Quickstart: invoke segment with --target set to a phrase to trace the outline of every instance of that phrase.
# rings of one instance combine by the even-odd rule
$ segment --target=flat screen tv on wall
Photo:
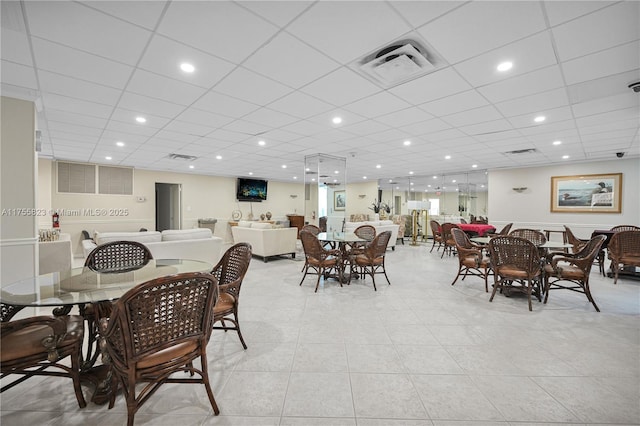
[[[237,191],[236,195],[238,201],[247,201],[260,202],[267,199],[267,186],[268,182],[266,180],[245,178],[237,178]]]

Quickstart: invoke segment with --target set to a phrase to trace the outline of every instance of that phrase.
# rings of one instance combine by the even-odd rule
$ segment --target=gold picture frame
[[[338,191],[334,191],[334,211],[344,211],[346,206],[346,191],[342,190]]]
[[[570,176],[559,176],[551,177],[551,212],[564,213],[621,213],[622,199],[622,173],[613,173],[609,174],[590,174]]]

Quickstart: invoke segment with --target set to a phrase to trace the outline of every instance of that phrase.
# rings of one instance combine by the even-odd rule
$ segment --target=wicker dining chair
[[[321,277],[327,277],[332,270],[341,275],[342,271],[342,262],[341,251],[338,249],[325,249],[315,235],[307,231],[300,231],[300,238],[305,256],[305,260],[304,273],[299,285],[301,286],[310,269],[318,276],[315,288],[315,292],[317,292]],[[342,286],[342,279],[339,278],[340,286]]]
[[[491,263],[494,273],[494,285],[490,300],[492,301],[498,289],[507,295],[514,290],[523,292],[527,295],[529,311],[532,311],[531,295],[534,294],[541,302],[541,289],[542,273],[541,260],[538,249],[535,244],[525,238],[510,236],[499,236],[489,240],[489,247]]]
[[[583,239],[577,238],[570,228],[564,225],[567,242],[573,246],[572,251],[574,254],[579,252],[589,243],[590,239]],[[598,265],[600,273],[604,276],[606,276],[605,269],[605,250],[601,247],[594,261]]]
[[[460,227],[456,224],[447,222],[442,224],[441,229],[441,233],[442,243],[444,247],[441,255],[441,259],[447,251],[451,254],[455,248],[455,242],[453,238],[451,233],[451,229]]]
[[[383,274],[389,285],[391,284],[385,270],[385,261],[387,246],[391,237],[391,231],[384,231],[377,235],[366,248],[365,246],[363,253],[355,256],[351,259],[351,268],[360,268],[364,274],[370,275],[372,279],[374,291],[377,291],[375,280],[375,274]]]
[[[238,316],[239,297],[242,283],[248,269],[252,256],[252,246],[248,243],[237,243],[228,249],[218,263],[213,269],[211,273],[218,280],[219,290],[219,296],[218,301],[214,308],[214,324],[220,322],[220,326],[214,326],[213,329],[233,330],[237,331],[242,346],[246,351],[247,347],[241,332]],[[229,321],[233,326],[227,326],[225,321]]]
[[[498,232],[486,232],[485,236],[486,235],[490,235],[493,236],[498,235],[505,236],[509,235],[509,233],[513,225],[513,223],[508,223]]]
[[[441,231],[441,226],[438,222],[434,220],[430,220],[430,225],[432,233],[433,241],[433,243],[430,251],[431,253],[434,247],[437,242],[439,247],[435,250],[439,251],[439,249],[443,244],[442,236]]]
[[[611,268],[614,275],[614,284],[617,284],[617,281],[621,267],[631,266],[640,267],[640,230],[618,231],[612,236],[607,248],[608,256],[611,261]]]
[[[565,289],[585,294],[598,313],[600,311],[596,303],[591,294],[589,286],[589,278],[592,265],[594,261],[597,257],[603,244],[606,239],[606,235],[599,235],[589,240],[577,253],[552,253],[547,256],[547,263],[544,267],[545,276],[544,279],[545,283],[544,290],[545,295],[544,302],[546,305],[550,289]]]
[[[33,376],[50,376],[67,377],[72,379],[74,389],[77,402],[81,409],[86,406],[80,383],[80,378],[84,332],[83,317],[73,315],[71,316],[36,316],[19,320],[2,322],[0,326],[0,363],[1,377],[4,384],[0,393],[12,388]],[[11,375],[22,376],[8,384],[5,377]],[[64,362],[66,357],[70,357],[70,363]]]
[[[301,229],[301,231],[307,231],[317,236],[321,231],[319,227],[311,224],[305,224]]]
[[[485,287],[485,291],[488,292],[488,276],[491,269],[489,259],[483,255],[483,251],[481,247],[471,242],[469,238],[465,232],[458,228],[451,229],[453,239],[454,239],[459,260],[459,268],[456,276],[451,285],[455,284],[461,275],[463,281],[468,275],[477,276],[484,279]]]
[[[618,225],[611,228],[611,231],[617,232],[626,231],[639,231],[640,229],[640,227],[633,225]]]
[[[110,319],[101,319],[101,347],[115,379],[110,401],[109,408],[114,406],[117,388],[122,387],[127,407],[127,426],[133,426],[135,413],[164,383],[194,383],[203,384],[215,415],[220,414],[209,381],[206,349],[212,330],[214,307],[218,298],[218,282],[213,275],[206,273],[184,273],[154,279],[138,285],[127,292],[114,303]],[[200,369],[193,367],[196,359],[200,360]],[[188,377],[174,373],[190,373]]]

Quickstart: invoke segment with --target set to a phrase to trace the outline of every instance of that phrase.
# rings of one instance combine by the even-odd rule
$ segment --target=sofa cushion
[[[381,220],[380,223],[380,225],[390,225],[394,224],[393,220]]]
[[[148,231],[144,232],[96,232],[95,241],[97,245],[115,241],[133,241],[142,243],[159,242],[162,240],[162,236],[160,232],[156,231]]]
[[[248,228],[252,227],[253,222],[249,221],[239,221],[237,226],[240,227]]]
[[[211,229],[207,228],[192,228],[194,229],[172,230],[168,230],[162,231],[162,241],[174,241],[187,240],[198,239],[211,238],[212,234]]]
[[[263,223],[257,222],[259,223],[254,223],[250,226],[253,228],[258,229],[272,229],[274,228],[272,224],[268,223]]]

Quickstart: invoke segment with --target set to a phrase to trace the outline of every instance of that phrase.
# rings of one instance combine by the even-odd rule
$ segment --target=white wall
[[[568,225],[579,238],[588,238],[594,229],[608,229],[615,225],[624,224],[640,225],[640,161],[636,159],[617,159],[615,160],[573,164],[569,163],[558,166],[552,166],[490,171],[488,176],[489,188],[489,198],[488,202],[490,223],[499,228],[506,223],[514,222],[514,228],[531,227],[535,229],[562,229],[562,225]],[[554,213],[550,212],[551,188],[551,176],[567,176],[605,173],[622,173],[622,214],[607,213]],[[518,193],[512,187],[528,187],[525,191]]]

